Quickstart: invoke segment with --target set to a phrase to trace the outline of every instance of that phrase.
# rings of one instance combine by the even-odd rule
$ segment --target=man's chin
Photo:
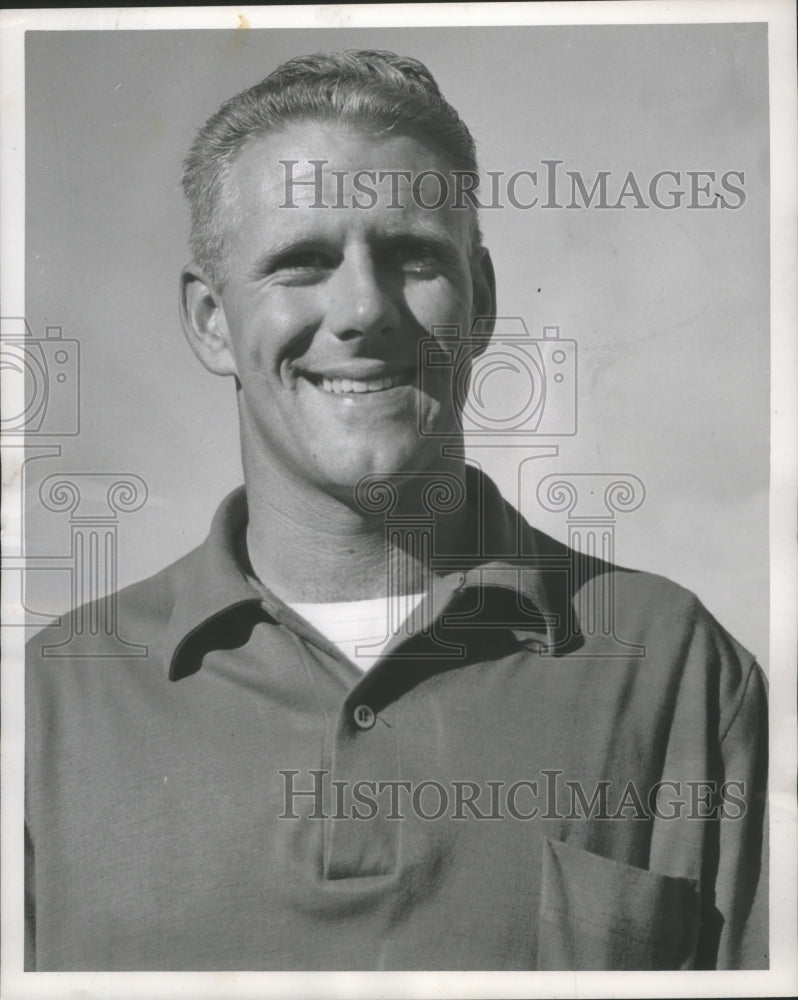
[[[431,447],[420,448],[416,440],[415,447],[406,449],[385,449],[381,451],[370,450],[364,454],[354,454],[350,451],[344,455],[340,455],[337,462],[325,461],[318,483],[321,488],[345,502],[359,504],[370,489],[376,489],[375,483],[390,482],[398,491],[402,489],[403,481],[410,477],[432,473],[436,467],[435,456],[441,452],[436,443]]]

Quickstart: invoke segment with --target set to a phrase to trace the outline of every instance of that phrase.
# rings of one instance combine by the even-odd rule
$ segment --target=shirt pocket
[[[695,879],[666,876],[607,859],[564,843],[547,839],[543,843],[542,889],[540,908],[538,951],[538,969],[545,970],[683,970],[693,968],[699,928],[699,884]]]

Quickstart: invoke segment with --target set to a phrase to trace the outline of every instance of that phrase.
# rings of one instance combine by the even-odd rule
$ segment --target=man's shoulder
[[[639,661],[654,669],[699,670],[713,675],[719,683],[735,688],[744,683],[751,672],[760,670],[755,657],[715,616],[692,589],[662,574],[630,567],[580,551],[533,528],[535,559],[544,566],[555,600],[555,611],[573,615],[572,626],[581,637],[580,656],[593,651],[601,658],[608,650],[618,652],[643,648],[646,654]]]
[[[726,631],[692,589],[660,573],[631,567],[578,550],[533,527],[534,553],[532,561],[549,568],[554,577],[560,572],[568,579],[571,599],[583,602],[598,591],[612,603],[612,610],[617,617],[639,619],[642,626],[652,628],[665,627],[679,631],[689,631],[697,627],[715,630],[725,634],[742,655],[750,656],[743,646]]]
[[[543,609],[561,622],[566,646],[575,631],[581,633],[581,657],[594,652],[598,658],[615,659],[615,652],[623,649],[626,638],[630,649],[642,645],[653,653],[648,662],[657,661],[663,668],[682,654],[692,653],[696,663],[700,657],[738,664],[743,673],[752,668],[756,659],[720,623],[691,589],[660,573],[633,568],[615,562],[611,536],[592,524],[581,533],[578,548],[552,537],[529,522],[517,507],[504,498],[493,481],[478,471],[468,471],[486,499],[485,511],[491,523],[487,526],[516,565],[520,562],[537,580],[535,591],[545,600]],[[520,558],[512,553],[527,553]]]
[[[158,655],[176,604],[186,583],[196,569],[200,546],[149,576],[110,593],[82,603],[66,612],[33,636],[26,645],[26,662],[28,666],[45,661],[60,667],[81,665],[85,666],[105,660],[146,661]]]
[[[612,566],[614,607],[619,620],[635,619],[651,634],[666,633],[678,638],[679,643],[689,646],[710,646],[721,655],[737,660],[747,668],[756,659],[716,617],[692,589],[662,574],[619,566]]]

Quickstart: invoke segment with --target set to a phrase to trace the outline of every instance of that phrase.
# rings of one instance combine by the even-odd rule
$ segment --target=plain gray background
[[[559,159],[590,181],[598,170],[610,170],[612,191],[632,169],[644,185],[659,170],[744,170],[747,201],[741,210],[502,210],[483,213],[483,231],[497,269],[500,312],[523,316],[534,335],[550,324],[579,343],[579,428],[576,437],[560,439],[560,455],[526,465],[529,481],[518,498],[517,470],[524,450],[472,452],[531,521],[557,537],[567,537],[566,518],[539,510],[535,497],[536,480],[555,472],[627,472],[644,482],[647,498],[638,510],[617,518],[617,562],[665,574],[695,591],[721,622],[767,664],[768,640],[769,306],[767,26],[710,24],[669,26],[98,32],[28,32],[26,38],[26,223],[27,318],[36,335],[53,323],[81,342],[81,433],[62,440],[63,456],[31,463],[26,533],[29,555],[61,555],[69,550],[69,519],[43,510],[37,499],[38,479],[55,471],[135,472],[149,484],[148,504],[120,520],[119,584],[151,574],[201,541],[219,500],[241,479],[233,385],[201,370],[183,339],[177,313],[177,276],[187,257],[187,214],[179,188],[181,160],[196,130],[226,97],[256,82],[291,55],[347,47],[388,48],[424,60],[477,139],[482,171],[540,169],[541,159]],[[70,602],[68,573],[29,573],[28,604],[45,613],[63,610]]]

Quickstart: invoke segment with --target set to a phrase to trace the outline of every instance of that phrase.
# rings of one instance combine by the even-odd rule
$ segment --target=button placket
[[[396,871],[402,823],[387,818],[390,812],[390,796],[388,791],[380,791],[380,785],[396,783],[400,779],[395,710],[391,707],[381,709],[379,716],[369,704],[351,701],[342,706],[334,733],[330,769],[330,786],[334,789],[333,806],[325,820],[325,877],[332,880],[391,874]],[[358,797],[362,793],[377,803],[374,812]]]

